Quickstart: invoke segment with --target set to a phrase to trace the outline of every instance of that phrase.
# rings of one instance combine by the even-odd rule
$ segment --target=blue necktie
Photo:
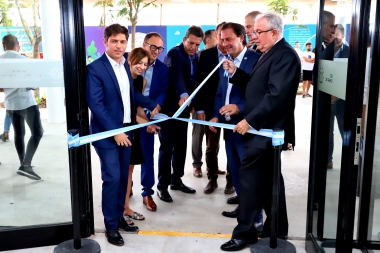
[[[196,55],[191,55],[193,56],[189,56],[191,68],[190,80],[191,82],[192,83],[194,79],[194,68],[193,63],[195,56]]]

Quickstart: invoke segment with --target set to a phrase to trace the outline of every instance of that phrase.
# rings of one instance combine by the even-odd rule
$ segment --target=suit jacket
[[[219,83],[217,92],[215,98],[215,104],[214,108],[213,117],[217,117],[220,122],[225,122],[225,117],[219,113],[220,108],[224,106],[227,94],[228,85],[229,81],[227,77],[224,76],[224,71],[222,66],[220,66],[219,71]],[[231,90],[229,102],[238,106],[240,113],[231,116],[231,120],[225,123],[236,124],[241,121],[244,117],[244,113],[245,109],[244,107],[245,95],[245,85],[237,86],[233,85]],[[241,64],[240,62],[239,70],[240,70],[248,75],[252,70],[260,55],[250,50],[247,50],[243,57]]]
[[[265,128],[270,129],[278,128],[285,130],[285,137],[284,148],[291,142],[295,147],[295,138],[294,115],[296,93],[299,83],[301,65],[299,57],[292,47],[282,38],[257,62],[250,74],[238,69],[229,82],[242,87],[246,87],[245,97],[244,112],[245,118],[250,126],[257,130]],[[250,134],[244,134],[245,146],[266,149],[272,147],[271,139],[266,137]]]
[[[164,63],[168,66],[169,70],[169,86],[167,92],[167,98],[163,108],[162,107],[162,112],[171,116],[175,113],[178,108],[179,108],[178,103],[181,94],[186,93],[190,94],[194,91],[195,87],[195,83],[198,63],[198,56],[196,53],[193,62],[194,77],[192,81],[190,80],[191,72],[191,65],[190,61],[189,56],[186,52],[182,43],[180,45],[173,48],[169,51],[165,58]],[[187,107],[181,115],[189,117],[189,108]]]
[[[339,54],[338,58],[348,58],[349,56],[349,47],[347,45],[343,44],[343,49]]]
[[[206,115],[206,120],[210,120],[213,116],[214,106],[214,98],[216,94],[218,88],[219,82],[219,72],[217,69],[213,74],[199,91],[197,95],[194,98],[194,105],[195,111],[204,111]],[[217,47],[213,47],[206,50],[201,51],[200,57],[199,59],[196,85],[198,86],[210,73],[219,63],[219,58],[218,51]]]
[[[91,134],[107,131],[123,127],[124,109],[119,85],[113,69],[106,55],[104,54],[99,58],[87,66],[86,79],[86,99],[91,112],[90,130]],[[136,104],[153,111],[157,103],[145,97],[138,91],[133,89],[133,81],[127,61],[126,60],[124,65],[129,79],[130,87],[130,98],[131,120],[132,124],[136,123]],[[115,148],[117,145],[113,137],[109,137],[92,143],[95,147],[104,148]]]
[[[152,78],[149,94],[149,98],[156,101],[161,107],[162,108],[166,99],[167,95],[167,90],[169,83],[169,70],[167,66],[159,60],[158,59],[155,61],[155,65],[153,69],[153,73]]]

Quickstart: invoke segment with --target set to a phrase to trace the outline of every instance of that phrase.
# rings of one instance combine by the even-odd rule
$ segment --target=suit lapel
[[[121,94],[120,87],[118,82],[113,68],[105,53],[104,53],[102,57],[102,60],[104,65],[108,72],[111,77],[111,79],[120,98],[121,100]]]
[[[244,55],[241,64],[240,62],[240,66],[239,68],[243,70],[245,69],[245,66],[248,60],[248,53],[249,51],[247,50]]]
[[[284,38],[283,38],[279,41],[266,53],[264,55],[261,59],[258,60],[253,68],[251,73],[250,76],[252,76],[255,71],[277,50],[284,41]]]
[[[151,84],[156,83],[157,80],[159,75],[158,64],[156,59],[155,67],[154,65],[153,70],[153,72],[151,81],[150,85],[149,98],[151,93],[152,93],[152,87],[153,87],[155,86]]]

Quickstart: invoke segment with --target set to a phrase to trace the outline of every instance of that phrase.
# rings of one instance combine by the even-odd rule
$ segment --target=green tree
[[[297,16],[298,12],[298,10],[297,8],[293,8],[289,5],[289,1],[287,0],[269,0],[268,3],[268,9],[276,12],[284,16],[286,16],[290,14],[292,15],[292,20],[298,20]]]
[[[0,0],[0,25],[6,26],[10,26],[12,25],[12,21],[9,17],[9,11],[13,6],[11,0]]]
[[[38,9],[38,5],[39,1],[37,0],[31,0],[25,5],[20,6],[19,0],[15,0],[15,4],[19,14],[22,25],[29,40],[32,45],[33,49],[33,58],[39,58],[38,52],[39,50],[39,45],[42,39],[41,30],[39,26],[38,28],[37,21],[37,16],[39,16]],[[21,10],[21,7],[26,8],[31,8],[33,13],[33,26],[29,26],[25,19]]]
[[[135,47],[135,39],[136,27],[138,20],[138,13],[143,9],[146,7],[151,5],[156,7],[157,6],[153,3],[157,1],[155,0],[151,0],[147,1],[141,0],[119,0],[117,5],[123,8],[118,12],[117,16],[120,17],[127,17],[127,19],[131,22],[132,32],[131,30],[132,37],[132,41],[131,46],[133,50]]]
[[[113,8],[114,6],[113,4],[114,0],[99,0],[92,6],[95,7],[99,7],[103,8],[103,13],[100,19],[100,22],[99,27],[102,27],[107,25],[107,8]],[[111,19],[112,21],[113,16],[111,11],[109,11],[108,15]]]

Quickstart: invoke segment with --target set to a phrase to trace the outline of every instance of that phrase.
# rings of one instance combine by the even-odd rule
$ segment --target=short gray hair
[[[323,24],[325,24],[329,22],[332,18],[335,18],[335,15],[332,13],[328,11],[324,10],[323,13]]]
[[[260,19],[264,17],[267,21],[268,25],[268,29],[275,29],[277,30],[280,37],[282,38],[283,36],[283,21],[281,15],[275,12],[265,12],[267,13],[260,14],[256,17],[255,22]]]

